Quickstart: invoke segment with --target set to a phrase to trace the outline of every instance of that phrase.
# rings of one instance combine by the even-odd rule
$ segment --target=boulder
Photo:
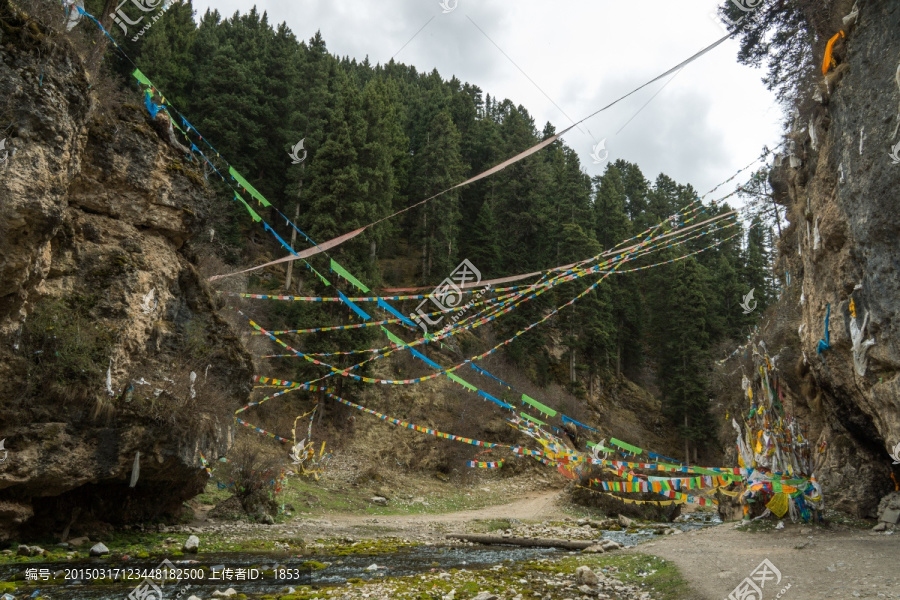
[[[471,600],[497,600],[499,597],[495,594],[486,591],[482,591]]]
[[[370,501],[374,504],[380,505],[384,506],[387,505],[388,501],[385,497],[379,496],[373,496]]]
[[[602,544],[595,544],[582,550],[583,553],[604,553],[606,550]]]
[[[595,573],[587,566],[581,566],[576,569],[575,574],[576,584],[592,585],[596,585],[599,583],[599,579]]]
[[[878,520],[883,523],[893,524],[897,524],[900,519],[900,510],[888,508],[884,510]]]
[[[619,515],[617,521],[620,526],[626,529],[633,525],[633,520],[623,515]]]
[[[68,541],[69,545],[76,547],[86,544],[90,542],[89,538],[85,536],[73,538]]]
[[[102,543],[98,543],[91,547],[89,552],[90,556],[94,556],[95,557],[107,555],[110,553],[109,549]]]
[[[197,553],[199,548],[200,541],[198,537],[194,535],[190,535],[182,546],[182,551],[186,553]]]
[[[233,588],[229,588],[224,592],[217,590],[212,593],[212,597],[230,597],[238,594]]]
[[[602,541],[601,544],[604,550],[608,551],[621,549],[622,545],[616,541],[607,539]]]

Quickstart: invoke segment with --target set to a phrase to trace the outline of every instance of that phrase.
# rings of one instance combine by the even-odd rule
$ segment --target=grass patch
[[[480,519],[474,521],[473,531],[488,533],[498,531],[514,528],[517,525],[508,519]]]

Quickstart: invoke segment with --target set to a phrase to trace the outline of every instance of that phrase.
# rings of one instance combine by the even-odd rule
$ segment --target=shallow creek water
[[[201,553],[190,559],[171,560],[172,565],[165,567],[194,571],[195,576],[168,582],[156,591],[152,582],[144,582],[141,572],[160,568],[161,558],[123,561],[96,559],[64,562],[24,563],[0,565],[0,581],[9,580],[28,569],[47,570],[43,573],[66,572],[67,580],[61,585],[39,579],[13,596],[18,600],[30,597],[35,590],[40,590],[40,596],[54,600],[126,600],[134,589],[153,591],[157,594],[144,596],[137,594],[132,598],[160,600],[160,590],[165,600],[186,600],[192,593],[203,598],[211,597],[213,591],[232,588],[251,597],[266,594],[276,594],[301,585],[328,586],[341,584],[352,578],[365,580],[413,575],[420,573],[453,569],[475,570],[488,568],[504,562],[520,562],[564,555],[562,551],[545,548],[526,548],[510,546],[421,546],[410,549],[376,556],[355,555],[347,556],[293,556],[282,553]],[[653,529],[640,528],[636,531],[603,531],[603,537],[631,547],[659,536]],[[715,515],[696,515],[670,526],[684,531],[694,530],[720,522]],[[230,569],[258,570],[253,578],[237,579],[236,572],[229,578],[211,579],[210,571],[217,571],[222,567]],[[112,576],[109,569],[129,569],[128,580],[109,581]],[[311,569],[302,565],[307,561],[316,561],[328,565],[322,569]],[[96,579],[105,575],[108,579],[99,583]],[[198,569],[206,567],[201,577]]]

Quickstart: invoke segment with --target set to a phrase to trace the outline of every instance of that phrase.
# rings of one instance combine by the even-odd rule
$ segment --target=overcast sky
[[[199,16],[213,6],[225,17],[248,10],[255,4],[273,25],[284,21],[299,38],[307,40],[320,30],[332,54],[385,63],[393,57],[422,71],[437,69],[445,80],[454,76],[491,94],[526,106],[540,131],[549,120],[559,131],[687,58],[726,33],[711,17],[717,1],[605,0],[443,0],[450,12],[445,13],[440,0],[193,0]],[[762,71],[737,64],[738,42],[730,40],[680,71],[674,78],[659,81],[565,135],[565,143],[577,151],[588,174],[601,174],[607,162],[620,158],[637,163],[650,181],[663,171],[680,183],[691,183],[703,194],[759,155],[763,145],[775,146],[779,139],[781,111],[761,81]],[[594,146],[604,140],[609,159],[597,165],[591,156]]]

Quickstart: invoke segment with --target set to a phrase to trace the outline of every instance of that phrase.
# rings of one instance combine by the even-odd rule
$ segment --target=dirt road
[[[829,529],[789,524],[784,530],[753,533],[735,530],[731,523],[700,531],[669,537],[631,549],[674,561],[697,594],[697,600],[723,600],[767,558],[780,573],[781,579],[768,580],[763,589],[762,600],[774,599],[790,583],[790,587],[778,598],[786,600],[808,600],[870,598],[900,598],[900,535],[871,535],[866,531],[833,526]]]
[[[437,523],[449,525],[466,523],[472,521],[493,519],[544,520],[563,519],[566,515],[561,510],[557,502],[563,497],[563,491],[557,490],[549,492],[532,492],[524,493],[522,498],[511,503],[491,506],[479,509],[440,514],[426,514],[398,515],[377,517],[377,521],[387,526],[397,526],[403,528],[408,525],[433,524]],[[355,515],[335,515],[329,518],[335,525],[351,526],[373,521],[372,517]]]

